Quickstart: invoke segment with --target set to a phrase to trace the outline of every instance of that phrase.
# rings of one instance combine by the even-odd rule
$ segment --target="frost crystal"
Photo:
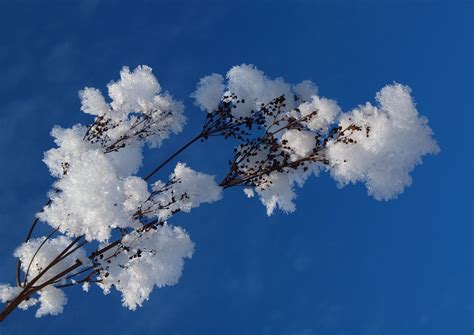
[[[337,116],[341,111],[340,107],[337,104],[334,100],[323,98],[316,96],[312,96],[310,101],[301,104],[297,107],[303,117],[310,115],[313,111],[317,111],[316,115],[310,118],[306,123],[310,130],[317,131],[319,130],[322,133],[326,133],[335,120]]]
[[[90,283],[88,282],[84,282],[82,286],[83,291],[88,292],[89,292],[90,287]]]
[[[140,233],[136,232],[126,236],[123,241],[122,252],[115,258],[112,264],[104,263],[100,277],[102,281],[100,285],[106,294],[110,292],[112,286],[122,293],[122,301],[124,305],[133,311],[147,299],[155,286],[162,287],[176,284],[180,278],[185,258],[191,258],[195,246],[184,230],[178,227],[172,227],[165,224],[155,230]]]
[[[85,235],[87,240],[96,240],[103,241],[108,239],[112,228],[120,227],[125,228],[133,225],[125,213],[124,204],[127,198],[124,191],[123,182],[117,175],[112,165],[105,155],[95,149],[84,153],[80,159],[70,164],[67,174],[54,184],[54,188],[60,192],[50,192],[51,205],[44,208],[43,212],[37,215],[54,227],[59,227],[60,231],[72,236],[78,236]]]
[[[102,116],[111,111],[105,100],[100,90],[93,88],[86,87],[85,89],[79,92],[79,96],[81,100],[82,104],[81,109],[84,113],[98,116]]]
[[[72,249],[70,254],[61,261],[47,269],[51,262],[64,251],[67,247],[71,245],[72,240],[65,236],[54,238],[40,237],[24,243],[15,250],[14,254],[21,262],[21,268],[25,275],[28,282],[34,280],[38,275],[42,274],[41,278],[36,280],[35,285],[38,286],[45,283],[72,266],[80,262],[77,271],[90,264],[90,262],[83,248]],[[62,313],[63,307],[67,301],[65,294],[62,290],[53,286],[54,282],[38,291],[39,295],[38,299],[31,297],[20,304],[18,308],[26,309],[40,302],[40,307],[36,313],[36,317],[41,317],[48,314],[55,315]],[[4,285],[0,285],[0,298],[4,303],[18,295],[23,289],[19,287],[12,288]]]
[[[200,206],[203,203],[211,203],[220,200],[222,197],[222,188],[218,186],[215,180],[215,177],[210,175],[194,171],[182,163],[178,163],[175,168],[173,173],[170,177],[171,180],[175,180],[177,181],[172,190],[172,194],[179,200],[177,202],[180,209],[185,212],[189,212],[193,208]]]
[[[204,110],[211,111],[217,107],[222,99],[229,99],[231,95],[235,95],[239,99],[239,103],[234,108],[232,112],[236,117],[247,117],[262,103],[267,103],[276,97],[284,95],[288,96],[292,96],[291,85],[287,84],[280,78],[273,80],[266,77],[262,71],[258,70],[255,66],[243,64],[230,69],[226,76],[227,82],[222,84],[222,76],[215,74],[202,78],[198,85],[197,90],[191,95],[196,99],[196,104]],[[302,92],[308,92],[314,87],[310,82],[306,82],[300,87]]]
[[[21,262],[23,272],[28,274],[26,279],[30,280],[39,274],[54,259],[67,247],[71,244],[72,240],[65,236],[58,236],[60,237],[45,240],[47,237],[42,237],[31,240],[20,245],[14,252],[14,256],[19,258]],[[62,261],[55,265],[36,282],[38,285],[47,281],[66,269],[75,264],[78,259],[82,264],[87,265],[89,261],[84,250],[79,248]]]
[[[63,291],[53,286],[48,286],[39,291],[39,296],[40,308],[36,312],[35,317],[39,318],[46,315],[57,315],[63,313],[64,306],[67,302],[67,298]]]
[[[211,111],[217,108],[220,102],[225,89],[223,82],[223,77],[219,74],[212,74],[212,75],[201,78],[199,82],[196,91],[192,95],[195,99],[197,104],[201,109],[205,111],[207,110]]]
[[[21,293],[22,289],[19,287],[13,287],[9,285],[1,284],[0,285],[0,302],[3,303],[7,303],[11,301],[15,298]],[[20,303],[18,307],[23,310],[27,310],[30,307],[34,305],[38,302],[38,300],[30,297],[29,299],[24,301]]]
[[[314,134],[309,131],[304,131],[292,129],[285,132],[282,137],[282,141],[284,141],[286,146],[291,153],[295,155],[295,159],[303,158],[309,155],[315,147],[316,141]]]
[[[276,97],[284,95],[289,96],[291,95],[291,87],[280,78],[273,80],[268,79],[264,74],[264,73],[252,65],[243,65],[234,67],[227,73],[228,85],[228,94],[231,93],[235,94],[243,102],[235,108],[234,114],[237,116],[248,116],[251,110],[254,109],[262,103],[267,103]]]
[[[140,111],[144,109],[147,109],[149,104],[152,104],[153,100],[161,90],[161,88],[152,72],[151,68],[147,66],[138,66],[132,73],[128,67],[124,67],[120,73],[120,80],[116,82],[111,82],[108,86],[109,97],[112,99],[111,108],[119,114],[121,112],[125,114],[129,113],[131,111]]]
[[[13,287],[7,284],[0,284],[0,300],[2,303],[6,303],[10,301],[16,297],[22,290],[20,287]]]
[[[230,69],[226,76],[225,89],[219,105],[215,101],[222,92],[221,77],[215,74],[202,80],[193,96],[201,107],[208,112],[209,125],[216,124],[227,131],[208,129],[211,134],[216,133],[239,140],[241,144],[236,148],[234,160],[231,164],[231,171],[226,181],[232,185],[242,184],[246,195],[251,196],[250,187],[254,187],[270,215],[277,206],[286,212],[294,212],[294,185],[302,186],[311,173],[318,175],[321,170],[329,171],[340,186],[361,181],[366,183],[370,195],[379,200],[394,198],[411,184],[410,172],[420,163],[422,155],[438,153],[439,149],[433,137],[426,118],[419,116],[411,97],[409,88],[398,84],[386,86],[377,95],[378,106],[367,104],[344,114],[335,101],[319,96],[315,85],[310,80],[294,85],[287,84],[281,78],[269,79],[264,73],[253,66],[244,64]],[[213,103],[206,103],[211,96]]]
[[[269,176],[266,184],[256,188],[256,190],[259,195],[262,202],[266,207],[267,211],[267,215],[271,215],[277,206],[283,211],[287,213],[297,210],[293,201],[296,197],[292,184],[287,175],[283,173],[276,172],[272,172]]]
[[[88,127],[77,125],[70,129],[54,128],[52,134],[58,147],[46,152],[44,160],[53,176],[59,178],[50,194],[51,202],[37,217],[70,236],[85,236],[88,241],[106,241],[114,228],[136,227],[138,223],[133,213],[147,197],[146,183],[137,177],[130,178],[140,167],[142,160],[142,147],[145,142],[154,147],[158,145],[171,134],[181,131],[185,120],[181,103],[174,101],[168,93],[161,93],[161,88],[149,67],[141,66],[132,71],[123,67],[120,80],[108,84],[109,95],[113,102],[108,105],[98,89],[87,88],[80,92],[83,112],[97,116],[94,123]]]
[[[293,90],[295,94],[303,103],[309,101],[314,97],[312,96],[317,96],[318,92],[316,85],[312,82],[308,80],[306,80],[302,82],[293,86]]]
[[[149,195],[147,200],[141,205],[140,212],[158,216],[159,220],[165,220],[170,216],[177,211],[190,212],[191,209],[199,206],[204,203],[211,203],[222,199],[222,188],[216,182],[214,176],[194,171],[182,163],[178,163],[170,177],[170,183],[166,184],[159,180],[153,184],[153,192]],[[143,198],[145,197],[145,193],[143,193]]]
[[[350,136],[351,144],[338,141],[331,141],[328,146],[328,156],[331,167],[331,174],[340,186],[360,181],[365,182],[369,194],[378,200],[387,200],[397,197],[412,181],[410,173],[417,164],[421,164],[421,157],[427,154],[435,154],[439,152],[439,148],[432,136],[432,131],[427,124],[427,119],[419,115],[416,109],[408,87],[398,84],[385,86],[377,95],[378,106],[373,106],[368,103],[348,113],[341,115],[339,122],[343,129],[354,123],[361,130],[353,132]]]

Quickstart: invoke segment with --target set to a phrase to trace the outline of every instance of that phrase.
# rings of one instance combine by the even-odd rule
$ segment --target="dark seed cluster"
[[[172,111],[160,111],[152,110],[152,111],[141,113],[133,113],[134,120],[131,126],[123,132],[124,133],[117,138],[111,138],[109,130],[110,131],[117,128],[123,124],[123,120],[114,120],[104,115],[96,117],[94,123],[89,126],[83,139],[91,143],[99,143],[104,150],[105,153],[115,152],[123,148],[133,140],[141,141],[151,136],[159,134],[167,131],[168,124],[166,119],[172,116]],[[156,124],[162,124],[164,126],[157,129]]]
[[[155,216],[159,211],[166,210],[171,210],[173,215],[175,210],[177,209],[173,209],[178,202],[182,202],[191,199],[186,192],[180,193],[177,192],[174,186],[183,182],[178,178],[171,178],[168,182],[158,189],[153,190],[150,194],[148,198],[142,203],[136,212],[133,216],[135,219],[144,220],[149,220],[151,216]]]
[[[259,110],[251,110],[248,116],[235,117],[232,111],[239,107],[240,104],[245,104],[245,99],[240,99],[234,94],[229,95],[225,95],[218,107],[214,110],[207,113],[206,119],[202,130],[203,140],[207,139],[212,136],[221,136],[226,139],[231,138],[243,141],[249,136],[256,127],[259,131],[265,123],[265,115]]]
[[[254,110],[246,117],[235,117],[231,112],[241,103],[245,103],[244,99],[239,99],[234,93],[224,97],[217,109],[208,113],[203,133],[207,136],[222,136],[235,139],[240,143],[234,150],[234,157],[229,162],[229,169],[228,173],[220,185],[225,188],[238,185],[247,186],[256,186],[263,188],[272,183],[269,177],[272,172],[289,173],[298,170],[307,171],[310,165],[316,162],[328,165],[329,161],[325,156],[325,150],[330,140],[350,145],[357,142],[350,137],[356,131],[361,131],[362,127],[352,124],[344,129],[338,126],[333,128],[327,133],[311,130],[315,139],[315,147],[304,157],[295,159],[287,141],[281,138],[284,131],[289,130],[303,131],[308,130],[308,122],[318,114],[317,110],[303,116],[297,108],[290,113],[285,111],[286,99],[284,95],[278,97]],[[296,94],[293,98],[297,101],[301,100]],[[371,128],[367,127],[366,132],[368,137]]]

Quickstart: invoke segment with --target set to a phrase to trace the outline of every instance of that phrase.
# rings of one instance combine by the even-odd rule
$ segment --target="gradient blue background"
[[[68,290],[69,303],[61,316],[35,319],[33,311],[16,311],[0,328],[0,334],[188,334],[397,335],[465,335],[474,332],[473,223],[473,1],[378,0],[292,1],[131,1],[51,1],[47,2],[1,1],[0,7],[0,282],[14,282],[14,248],[23,239],[32,216],[41,206],[53,180],[41,161],[43,152],[53,145],[49,132],[55,123],[64,126],[91,120],[79,112],[78,90],[87,85],[103,89],[110,80],[117,79],[121,66],[151,65],[163,87],[185,102],[189,122],[183,133],[166,142],[162,149],[147,153],[143,174],[196,133],[204,117],[188,97],[199,78],[213,72],[224,73],[233,65],[252,62],[272,77],[282,76],[291,83],[311,78],[319,87],[322,95],[336,99],[345,110],[370,100],[383,85],[396,81],[411,86],[420,112],[428,117],[442,151],[437,157],[429,157],[413,172],[414,184],[396,201],[378,202],[368,197],[362,184],[339,190],[327,175],[312,179],[298,193],[297,212],[291,215],[277,214],[268,218],[258,200],[247,200],[240,190],[229,190],[222,201],[176,216],[171,222],[186,227],[196,244],[196,254],[186,265],[179,285],[156,290],[144,307],[133,313],[121,307],[119,294],[104,295],[96,288],[86,295],[78,288]],[[194,147],[180,158],[193,168],[222,176],[231,153],[231,143],[218,140]]]

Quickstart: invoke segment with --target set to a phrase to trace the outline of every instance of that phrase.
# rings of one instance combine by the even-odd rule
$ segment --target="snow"
[[[349,183],[364,182],[370,195],[379,200],[387,200],[395,198],[413,183],[410,173],[416,165],[422,164],[422,156],[429,154],[438,154],[439,148],[425,117],[418,115],[409,87],[398,84],[385,86],[376,96],[378,106],[374,106],[368,103],[342,115],[339,120],[340,125],[343,129],[352,123],[362,127],[362,131],[357,131],[350,136],[356,143],[345,144],[340,142],[332,141],[328,144],[328,156],[330,160],[330,171],[332,176],[341,187]]]
[[[174,183],[165,188],[166,184],[161,181],[157,181],[152,186],[154,193],[150,200],[142,206],[142,209],[156,216],[161,220],[165,220],[171,216],[175,211],[179,210],[184,212],[188,212],[204,203],[212,203],[222,198],[222,189],[216,182],[214,176],[209,175],[195,171],[188,167],[183,163],[177,163],[173,172],[168,179]]]
[[[79,91],[79,96],[81,100],[82,104],[81,105],[81,109],[84,113],[93,115],[98,116],[102,116],[111,111],[105,100],[102,94],[99,89],[86,87],[85,86],[84,90]]]
[[[247,197],[250,198],[254,197],[255,195],[254,190],[251,188],[244,188],[244,192]]]
[[[125,179],[123,185],[126,198],[124,202],[124,209],[132,216],[142,205],[150,196],[150,194],[148,191],[148,186],[147,182],[140,178],[135,176],[132,176]]]
[[[204,111],[211,111],[217,108],[222,98],[225,88],[223,81],[223,77],[219,74],[214,74],[201,78],[198,84],[196,91],[191,95],[196,101],[196,105],[200,107]]]
[[[395,84],[384,87],[376,96],[377,106],[367,103],[344,114],[335,100],[319,96],[317,87],[310,81],[304,81],[295,85],[290,85],[280,78],[271,79],[253,65],[242,64],[231,68],[227,73],[225,83],[217,73],[202,79],[193,95],[201,109],[209,110],[218,104],[217,99],[225,86],[225,92],[221,99],[225,101],[234,101],[232,112],[235,118],[252,116],[251,113],[281,95],[285,95],[285,102],[282,107],[283,119],[290,116],[296,120],[303,119],[302,129],[290,129],[275,135],[285,150],[291,154],[291,162],[311,156],[318,140],[328,139],[326,148],[319,154],[328,161],[316,161],[285,172],[286,176],[281,173],[273,173],[267,182],[254,186],[267,210],[271,214],[277,206],[286,212],[292,212],[295,208],[293,201],[296,196],[293,189],[295,183],[302,187],[309,175],[318,173],[322,170],[328,171],[341,188],[349,183],[365,182],[369,195],[380,201],[394,198],[413,182],[410,173],[426,154],[436,154],[439,150],[426,118],[418,114],[411,96],[411,90],[406,86]],[[262,150],[248,158],[244,171],[254,171],[258,169],[257,162],[265,158],[268,153]],[[347,131],[334,138],[328,133],[336,127]],[[357,126],[357,130],[345,129],[351,125]],[[251,195],[248,187],[244,192],[247,196]]]
[[[344,132],[353,142],[346,143],[335,139],[329,141],[325,153],[329,161],[329,166],[325,166],[315,161],[306,172],[302,167],[285,174],[273,172],[267,183],[256,187],[257,192],[269,215],[278,207],[285,212],[293,212],[296,208],[294,202],[296,195],[294,191],[294,183],[302,186],[311,172],[317,175],[320,169],[328,171],[341,188],[349,183],[365,182],[369,194],[378,200],[387,200],[395,198],[413,183],[410,174],[417,164],[421,164],[423,155],[439,153],[439,149],[426,118],[418,114],[409,87],[398,84],[385,86],[376,96],[377,106],[367,103],[347,113],[342,113],[334,101],[314,96],[311,101],[301,104],[298,108],[302,115],[308,115],[313,110],[318,110],[318,114],[307,122],[308,130],[287,130],[280,139],[292,154],[292,161],[310,156],[315,144],[314,136],[328,131],[329,127],[336,125],[344,129],[353,124],[359,126],[360,130]]]
[[[19,287],[13,287],[7,284],[0,284],[0,300],[2,303],[6,303],[12,300],[21,293],[22,289]]]
[[[221,199],[222,197],[222,188],[216,183],[215,176],[208,175],[203,173],[197,172],[188,167],[183,163],[178,163],[175,168],[173,173],[170,177],[171,180],[176,180],[178,181],[174,186],[172,190],[173,193],[178,200],[179,209],[185,212],[189,212],[193,208],[200,206],[203,203],[212,203]],[[186,197],[182,197],[185,193]]]
[[[318,92],[318,88],[316,86],[312,81],[308,80],[305,80],[300,83],[295,85],[293,85],[293,90],[298,99],[303,102],[307,102],[311,100],[313,96],[317,96]]]
[[[108,85],[109,95],[113,102],[108,105],[98,89],[86,88],[80,92],[82,103],[82,110],[86,113],[97,116],[95,127],[88,128],[81,125],[76,125],[69,129],[54,127],[52,134],[58,147],[45,152],[44,160],[52,175],[58,179],[53,186],[54,191],[50,192],[51,204],[38,214],[39,218],[68,236],[85,236],[87,240],[105,241],[109,239],[114,228],[136,227],[137,221],[132,217],[131,208],[140,204],[132,204],[133,196],[129,178],[137,172],[142,163],[142,148],[145,142],[151,147],[156,147],[172,133],[177,133],[181,131],[185,121],[182,104],[176,101],[166,92],[162,93],[159,83],[148,66],[140,66],[131,72],[126,66],[122,69],[119,80]],[[135,183],[142,193],[145,186]]]
[[[59,227],[60,231],[71,236],[79,236],[84,235],[88,241],[94,240],[103,241],[107,240],[110,236],[112,229],[118,227],[124,228],[133,226],[133,222],[125,214],[124,203],[126,199],[122,179],[118,177],[112,165],[106,156],[98,150],[90,150],[81,155],[80,159],[71,163],[66,174],[54,184],[54,188],[60,192],[50,192],[51,205],[45,207],[38,217],[54,227]]]
[[[155,230],[151,230],[145,233],[133,233],[126,236],[122,242],[127,249],[114,258],[112,264],[104,263],[102,272],[99,277],[102,281],[99,285],[107,295],[113,286],[121,292],[123,305],[132,310],[143,304],[148,298],[154,287],[170,286],[176,284],[181,276],[184,263],[184,259],[192,257],[194,250],[194,244],[184,230],[179,227],[173,227],[165,224]]]
[[[263,203],[266,208],[267,215],[271,215],[278,206],[283,212],[288,213],[294,212],[296,208],[293,200],[297,197],[292,184],[288,177],[285,173],[281,173],[273,171],[268,178],[269,182],[266,184],[256,188],[256,192],[259,194],[261,202]]]
[[[147,108],[147,105],[151,103],[156,95],[160,92],[161,88],[150,67],[146,66],[138,66],[132,73],[128,67],[123,67],[120,73],[120,80],[113,82],[113,81],[107,85],[109,95],[112,100],[111,106],[117,116],[121,119],[120,114],[126,114],[132,111],[136,112]]]
[[[37,252],[37,250],[46,238],[46,236],[33,239],[21,244],[14,252],[14,256],[21,260],[21,268],[24,273],[28,272],[27,280],[31,280],[36,276],[57,256],[73,241],[69,237],[63,236],[48,239]],[[89,260],[86,256],[84,249],[79,248],[62,261],[55,265],[36,282],[36,285],[42,284],[56,275],[75,264],[77,259],[85,265],[89,264]],[[33,257],[33,261],[28,271],[29,264]]]
[[[334,100],[324,98],[316,96],[312,96],[308,102],[305,102],[298,106],[300,112],[302,117],[308,116],[314,111],[316,111],[316,115],[310,118],[306,123],[309,129],[321,133],[327,133],[329,126],[333,124],[337,116],[341,113],[341,109]]]
[[[303,131],[292,129],[284,132],[281,139],[285,142],[285,146],[288,147],[290,152],[295,156],[293,160],[300,159],[306,157],[311,154],[313,150],[316,146],[315,134],[309,131]]]
[[[3,303],[7,303],[11,301],[15,298],[22,292],[22,288],[18,287],[14,287],[7,284],[0,284],[0,302]],[[26,310],[30,307],[38,303],[38,299],[29,297],[31,298],[22,302],[17,306],[22,310]]]
[[[15,250],[14,254],[21,262],[21,269],[29,282],[37,276],[62,252],[71,244],[72,240],[66,236],[62,236],[48,239],[44,242],[47,237],[43,236],[29,241],[22,244]],[[41,317],[45,315],[57,315],[63,312],[63,306],[67,303],[67,299],[62,289],[49,285],[38,291],[38,298],[31,297],[19,305],[20,309],[27,309],[39,302],[40,306],[36,313],[36,317]],[[58,274],[80,261],[82,265],[75,269],[79,272],[82,267],[89,266],[90,262],[83,248],[79,248],[45,272],[35,283],[36,286],[44,283],[51,279]],[[18,295],[23,289],[19,287],[11,287],[7,285],[0,285],[0,300],[5,303]],[[78,245],[75,245],[71,250]]]
[[[48,315],[57,315],[63,313],[64,306],[67,302],[67,298],[65,294],[62,290],[57,288],[53,286],[48,286],[39,291],[39,301],[40,305],[39,309],[35,312],[35,317],[39,318]]]

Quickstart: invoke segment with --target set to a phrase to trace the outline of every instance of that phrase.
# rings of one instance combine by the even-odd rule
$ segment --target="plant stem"
[[[68,254],[68,250],[82,238],[82,235],[73,241],[69,246],[54,259],[53,259],[49,265],[27,284],[25,279],[25,283],[22,284],[20,272],[21,270],[21,261],[17,261],[16,278],[18,287],[24,287],[23,291],[14,299],[9,303],[5,307],[0,313],[0,323],[7,318],[11,313],[14,310],[33,293],[49,285],[54,284],[54,281],[71,272],[83,264],[79,261],[59,274],[53,277],[54,280],[51,279],[37,287],[33,287],[33,284],[39,280],[43,275],[55,265],[61,261],[67,256],[75,251],[76,247]],[[205,136],[203,131],[185,144],[142,179],[147,181],[167,164],[190,146]],[[115,241],[103,248],[92,253],[89,258],[93,259],[121,243],[121,239]],[[25,239],[25,243],[29,241],[36,226],[40,219],[35,218],[32,223]],[[159,221],[155,220],[144,226],[144,228],[150,227]],[[43,208],[51,203],[51,199],[48,199]]]
[[[146,182],[162,168],[177,156],[182,152],[185,150],[194,143],[205,136],[202,132],[188,142],[179,149],[172,155],[158,166],[156,168],[143,178]]]

